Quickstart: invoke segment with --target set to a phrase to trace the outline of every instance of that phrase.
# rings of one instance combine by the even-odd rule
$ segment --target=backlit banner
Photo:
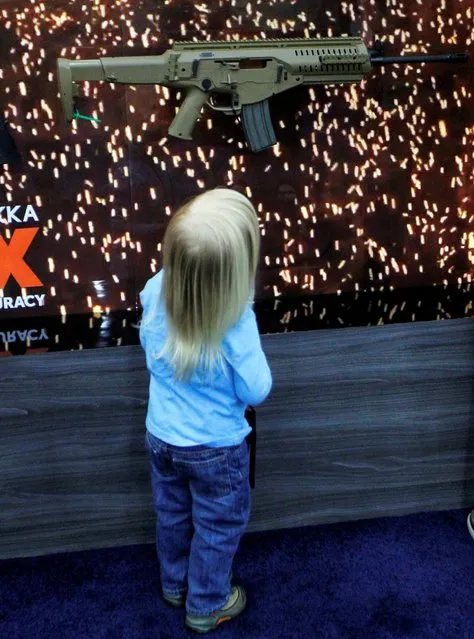
[[[187,0],[98,2],[59,0],[53,3],[5,0],[0,7],[0,43],[3,110],[22,160],[19,166],[0,165],[0,319],[132,311],[138,308],[138,292],[161,265],[161,241],[171,214],[184,200],[206,189],[224,185],[242,190],[252,199],[260,217],[262,248],[256,298],[264,299],[321,294],[365,293],[421,287],[469,285],[474,271],[474,108],[474,11],[471,0],[443,3],[384,2],[336,3],[329,0],[191,2]],[[66,122],[62,114],[56,78],[56,59],[162,54],[173,42],[297,37],[308,38],[356,34],[370,47],[376,39],[384,40],[387,54],[468,52],[468,64],[396,65],[374,69],[360,84],[299,87],[271,100],[271,115],[279,144],[255,155],[245,147],[241,125],[234,117],[208,110],[202,113],[189,142],[170,137],[167,131],[184,96],[162,86],[85,83],[81,112],[101,120]]]
[[[40,220],[33,206],[29,205],[25,206],[17,205],[15,206],[0,206],[0,225],[5,225],[5,233],[0,236],[0,289],[5,292],[10,278],[21,288],[21,294],[11,296],[4,294],[0,299],[0,310],[6,310],[31,309],[45,306],[45,299],[46,295],[43,291],[44,284],[28,263],[27,254],[40,229]],[[35,293],[29,292],[34,289]]]

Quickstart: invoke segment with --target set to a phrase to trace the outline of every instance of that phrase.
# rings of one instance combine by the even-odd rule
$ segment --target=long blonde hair
[[[163,282],[161,298],[165,305],[168,324],[167,339],[161,352],[155,355],[158,359],[167,355],[177,380],[182,381],[188,380],[200,364],[207,373],[211,373],[218,364],[225,371],[221,345],[225,334],[240,318],[248,302],[253,300],[260,249],[260,234],[257,214],[249,199],[239,192],[228,188],[218,188],[200,194],[182,206],[169,221],[163,240]]]

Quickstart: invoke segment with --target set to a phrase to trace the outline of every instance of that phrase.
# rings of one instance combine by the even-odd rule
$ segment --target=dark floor
[[[236,576],[248,589],[249,606],[241,617],[221,627],[211,636],[278,639],[303,638],[339,639],[357,637],[365,639],[474,639],[474,543],[466,529],[467,511],[450,511],[411,516],[251,534],[244,537],[234,565]],[[5,639],[174,639],[197,636],[184,629],[184,611],[171,609],[162,603],[154,545],[143,545],[0,562],[0,638]]]

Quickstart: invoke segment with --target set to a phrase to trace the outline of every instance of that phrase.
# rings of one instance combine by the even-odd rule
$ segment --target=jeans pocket
[[[145,447],[147,451],[151,465],[158,474],[163,477],[172,477],[176,476],[176,472],[173,466],[171,456],[166,452],[166,448],[158,439],[154,437],[146,430],[145,441]]]
[[[246,441],[243,441],[242,444],[233,451],[232,452],[232,464],[233,468],[237,471],[241,479],[249,479],[249,449]]]
[[[227,456],[223,451],[208,459],[191,461],[175,460],[175,467],[180,473],[185,475],[190,479],[192,488],[199,495],[209,499],[212,499],[225,497],[232,492],[232,487],[229,474],[229,468]]]

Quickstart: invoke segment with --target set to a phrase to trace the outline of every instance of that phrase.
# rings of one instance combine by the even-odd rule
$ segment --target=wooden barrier
[[[471,318],[364,328],[353,328],[266,335],[261,337],[275,380],[269,399],[257,409],[258,437],[251,531],[474,506],[474,325]],[[136,346],[4,358],[0,365],[0,558],[150,542],[154,539],[154,519],[146,455],[143,443],[148,384],[143,352]]]

